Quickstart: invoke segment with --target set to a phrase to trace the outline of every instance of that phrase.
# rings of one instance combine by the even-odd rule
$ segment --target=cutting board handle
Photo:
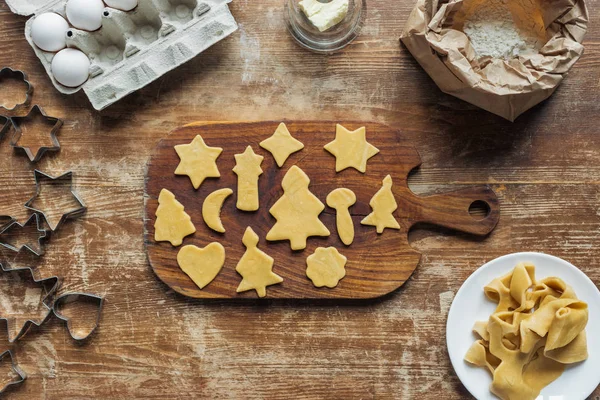
[[[490,233],[498,223],[500,210],[497,196],[489,186],[477,186],[451,192],[418,198],[421,211],[413,221],[417,223],[427,223],[459,231],[482,236]],[[471,215],[469,210],[473,206],[480,210],[486,210],[487,214],[481,213]]]

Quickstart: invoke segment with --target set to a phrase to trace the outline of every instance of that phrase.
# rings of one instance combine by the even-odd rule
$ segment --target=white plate
[[[531,262],[536,266],[536,280],[551,276],[559,277],[572,287],[579,298],[587,303],[589,308],[589,320],[586,328],[589,358],[584,362],[568,367],[561,377],[543,389],[537,400],[585,400],[600,383],[600,293],[597,287],[582,271],[566,261],[556,257],[540,253],[515,253],[500,257],[487,263],[478,269],[466,280],[457,293],[450,307],[446,330],[448,352],[455,371],[461,381],[471,394],[479,400],[498,400],[489,390],[492,379],[487,369],[472,366],[464,361],[464,356],[476,338],[472,331],[472,327],[475,321],[488,319],[490,314],[494,312],[496,305],[485,297],[483,287],[495,278],[510,272],[520,262]]]

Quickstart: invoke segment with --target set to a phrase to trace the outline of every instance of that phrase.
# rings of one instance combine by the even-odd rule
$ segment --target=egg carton
[[[72,94],[83,89],[95,109],[101,110],[129,94],[143,87],[192,58],[237,30],[237,24],[228,7],[229,0],[140,0],[136,8],[128,12],[106,7],[103,13],[103,25],[98,31],[90,32],[71,28],[67,34],[67,47],[77,48],[86,54],[91,62],[89,80],[79,87],[71,88],[59,84],[51,73],[51,64],[55,53],[43,51],[34,44],[31,35],[31,26],[35,16],[47,12],[54,12],[66,18],[65,6],[68,0],[5,0],[12,12],[20,15],[33,16],[26,23],[25,36],[44,66],[55,87],[63,94]]]

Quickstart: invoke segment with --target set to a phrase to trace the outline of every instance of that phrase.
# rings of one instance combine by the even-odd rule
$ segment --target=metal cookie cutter
[[[0,394],[3,394],[9,387],[23,383],[27,379],[27,374],[19,367],[15,361],[13,354],[11,350],[5,350],[0,356],[0,362],[7,357],[9,358],[11,363],[12,369],[19,377],[18,379],[7,383],[0,389]]]
[[[73,292],[62,295],[55,300],[52,308],[54,315],[58,318],[66,322],[68,332],[73,339],[79,341],[87,339],[96,329],[99,325],[104,302],[104,298],[100,296],[84,293]],[[61,305],[77,301],[81,298],[83,298],[87,301],[95,301],[98,305],[97,313],[95,323],[89,332],[81,335],[73,332],[71,325],[71,318],[67,317],[60,313],[59,309]]]
[[[33,92],[33,87],[27,79],[27,75],[22,71],[18,70],[14,70],[9,67],[5,67],[0,70],[0,82],[5,78],[15,78],[23,81],[26,85],[26,97],[24,102],[17,104],[11,108],[4,107],[3,105],[0,105],[0,111],[4,110],[7,111],[13,111],[22,106],[24,106],[30,103]]]
[[[42,215],[50,228],[52,232],[56,231],[62,223],[68,219],[82,215],[87,211],[87,207],[77,194],[72,190],[72,183],[73,173],[70,171],[57,177],[53,177],[38,170],[34,170],[34,174],[36,185],[36,193],[25,205],[26,208]],[[52,226],[52,223],[48,219],[47,213],[43,210],[37,209],[32,206],[35,201],[41,193],[41,187],[45,181],[63,181],[68,182],[70,193],[80,206],[63,214],[61,218],[55,226]]]
[[[28,332],[32,325],[39,327],[49,319],[52,314],[52,307],[54,296],[60,285],[61,281],[57,276],[36,280],[33,268],[19,268],[13,269],[5,268],[3,264],[0,264],[3,273],[18,272],[16,273],[27,271],[31,276],[35,283],[40,283],[47,293],[42,300],[42,304],[46,307],[47,313],[40,321],[28,320],[23,323],[23,325],[17,334],[12,338],[10,337],[11,333],[10,326],[12,318],[3,316],[0,316],[0,320],[5,320],[7,325],[8,341],[10,343],[14,343],[22,337]]]
[[[35,105],[26,116],[10,118],[10,119],[14,128],[14,133],[11,138],[10,145],[15,149],[19,149],[24,151],[31,162],[38,162],[47,151],[60,151],[60,144],[56,136],[56,135],[64,123],[61,119],[47,116],[40,106]],[[53,126],[49,133],[52,144],[51,146],[44,146],[37,148],[35,155],[29,147],[18,145],[23,133],[21,128],[27,121],[37,117],[35,116],[44,118],[48,123],[52,123]]]
[[[0,245],[11,250],[16,251],[20,251],[23,247],[27,249],[37,256],[40,256],[44,254],[44,247],[42,242],[47,236],[46,230],[41,228],[40,224],[40,220],[38,214],[33,213],[29,218],[24,224],[20,224],[19,222],[14,220],[0,230]],[[25,244],[18,248],[7,242],[3,241],[2,236],[8,232],[16,227],[22,229],[26,227],[34,221],[35,220],[37,230],[39,234],[37,242],[38,244],[39,251],[29,244]]]

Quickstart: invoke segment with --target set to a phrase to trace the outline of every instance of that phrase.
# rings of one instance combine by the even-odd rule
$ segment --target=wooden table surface
[[[26,18],[12,15],[3,1],[0,5],[0,64],[26,70],[35,88],[34,102],[51,114],[66,119],[59,136],[62,152],[46,157],[35,166],[50,175],[74,170],[76,189],[89,206],[87,216],[67,224],[53,236],[37,268],[42,276],[64,276],[63,291],[86,291],[107,296],[100,328],[86,345],[75,344],[57,318],[10,346],[2,333],[3,348],[12,348],[21,367],[30,375],[25,384],[10,391],[8,397],[19,399],[112,398],[218,398],[296,399],[331,398],[463,399],[469,396],[452,370],[445,345],[445,325],[448,308],[461,283],[480,265],[498,256],[515,251],[542,251],[567,259],[585,271],[596,282],[600,282],[600,104],[597,100],[600,83],[600,26],[595,1],[588,4],[592,15],[583,57],[551,98],[511,123],[440,92],[397,39],[414,1],[370,0],[368,21],[361,37],[347,49],[329,58],[301,50],[286,34],[282,18],[282,0],[255,1],[237,0],[230,6],[240,25],[239,31],[180,68],[101,113],[94,111],[83,94],[61,96],[53,87],[23,35]],[[421,263],[405,286],[386,298],[365,303],[259,302],[206,302],[189,300],[172,292],[156,278],[148,265],[143,244],[143,185],[146,160],[156,143],[175,127],[197,120],[276,120],[281,119],[349,119],[382,122],[402,130],[420,152],[424,165],[410,180],[412,190],[422,194],[453,190],[474,184],[490,184],[499,196],[502,214],[497,228],[488,238],[479,239],[439,229],[416,229],[410,235],[412,246],[424,254]],[[13,152],[5,138],[0,144],[0,215],[9,214],[23,221],[28,215],[22,204],[34,194],[33,167],[22,154]]]

